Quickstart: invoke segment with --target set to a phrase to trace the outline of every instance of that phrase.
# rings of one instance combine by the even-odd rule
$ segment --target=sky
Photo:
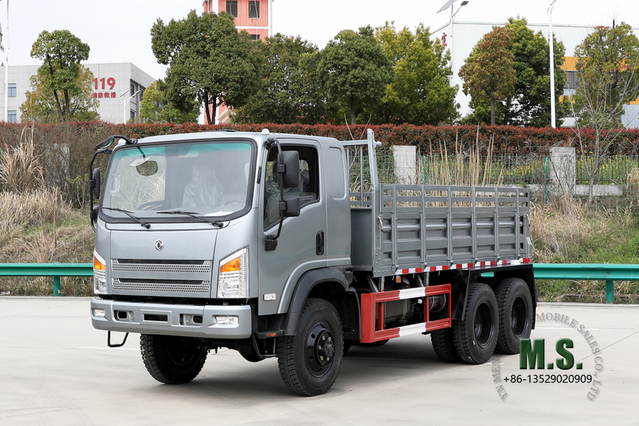
[[[102,1],[78,0],[32,0],[26,1],[0,0],[0,20],[4,34],[3,47],[7,42],[7,1],[9,1],[9,65],[39,65],[40,61],[30,57],[31,46],[43,30],[69,30],[91,48],[88,63],[107,63],[130,62],[155,78],[164,78],[166,67],[157,63],[151,49],[150,27],[160,18],[167,24],[171,19],[182,19],[192,10],[202,13],[202,0],[106,0]],[[397,28],[407,26],[413,30],[420,22],[434,30],[447,24],[450,19],[450,9],[436,13],[448,0],[328,0],[320,1],[298,0],[274,0],[273,5],[273,30],[286,35],[298,36],[315,44],[321,48],[341,30],[358,28],[365,25],[382,26],[387,21],[394,21]],[[626,22],[634,27],[639,27],[639,0],[557,0],[553,10],[553,24],[597,25],[610,24],[613,18]],[[504,22],[510,17],[522,16],[527,18],[529,23],[548,23],[548,0],[469,0],[467,5],[461,8],[455,17],[455,22]],[[460,8],[461,0],[454,2],[454,11]],[[0,61],[4,63],[4,56],[0,51]]]

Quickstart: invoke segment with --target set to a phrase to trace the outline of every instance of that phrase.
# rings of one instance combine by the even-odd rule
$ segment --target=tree
[[[395,79],[392,65],[375,39],[373,29],[369,26],[360,28],[358,33],[351,30],[342,30],[334,39],[330,41],[322,52],[318,65],[317,71],[324,79],[327,92],[331,101],[341,106],[349,106],[351,118],[351,124],[356,124],[356,112],[358,108],[367,107],[371,108],[383,98],[387,85]]]
[[[614,20],[611,27],[599,26],[576,47],[575,52],[577,59],[577,71],[579,84],[574,97],[576,111],[580,118],[582,125],[588,125],[598,127],[620,127],[625,104],[637,99],[639,94],[639,40],[634,34],[630,25],[624,23],[618,24]]]
[[[312,124],[326,121],[327,115],[327,103],[325,94],[319,81],[315,76],[314,65],[312,56],[318,52],[317,47],[301,38],[286,37],[278,33],[274,36],[266,38],[265,43],[255,43],[255,48],[260,54],[262,60],[260,88],[243,107],[239,108],[234,116],[234,121],[240,123],[272,123],[285,124],[298,122],[308,124]]]
[[[473,102],[489,102],[491,124],[495,125],[495,110],[497,102],[506,99],[514,94],[516,79],[516,73],[514,67],[514,56],[511,50],[512,46],[513,30],[509,28],[495,27],[492,31],[484,35],[474,48],[459,71],[459,75],[464,82],[463,87],[464,94],[471,95]]]
[[[519,19],[510,18],[505,28],[512,28],[514,36],[512,49],[517,80],[515,86],[515,94],[506,100],[505,105],[504,124],[519,126],[549,127],[551,123],[550,86],[550,46],[543,34],[539,31],[535,33],[527,27],[527,22],[525,18]],[[563,43],[557,41],[553,35],[554,67],[556,118],[560,124],[563,118],[568,112],[558,100],[563,94],[567,74],[560,68],[564,61],[565,49]]]
[[[199,105],[194,99],[190,100],[190,109],[185,111],[176,108],[168,98],[165,85],[162,80],[157,80],[150,85],[145,89],[140,108],[140,120],[147,123],[173,122],[179,124],[187,122],[197,122],[199,115]]]
[[[22,121],[32,121],[44,123],[63,121],[95,121],[100,119],[97,109],[100,101],[92,96],[92,86],[95,75],[87,68],[80,65],[79,74],[74,86],[70,86],[66,93],[64,91],[58,90],[52,93],[47,69],[40,68],[37,74],[31,77],[31,90],[26,92],[26,101],[20,106]],[[57,101],[65,98],[64,109],[61,116],[59,109],[60,105]]]
[[[550,78],[549,43],[540,31],[535,33],[527,27],[527,22],[525,18],[519,19],[510,18],[504,27],[513,29],[513,41],[511,49],[513,56],[516,79],[514,94],[496,105],[496,123],[517,126],[547,127],[551,125],[550,90]],[[554,50],[556,117],[560,121],[569,111],[559,102],[559,97],[563,95],[563,91],[566,80],[566,73],[560,68],[564,61],[565,48],[561,42],[554,40]],[[490,118],[490,107],[488,102],[473,102],[474,116],[466,121],[474,123],[487,122]]]
[[[204,106],[209,124],[214,122],[216,109],[222,103],[234,108],[244,105],[257,88],[259,76],[248,33],[238,33],[233,23],[233,17],[223,12],[218,15],[204,12],[200,17],[195,11],[191,11],[186,19],[178,21],[172,20],[166,25],[159,18],[151,29],[153,52],[159,63],[169,66],[165,79],[167,95],[176,108],[186,112],[189,108],[189,101],[195,99]]]
[[[458,116],[455,100],[458,86],[451,87],[449,81],[452,71],[449,65],[450,52],[445,52],[444,47],[438,39],[433,43],[430,39],[429,29],[419,24],[414,34],[406,27],[397,32],[393,24],[387,22],[385,26],[376,29],[376,37],[386,55],[394,65],[395,81],[387,86],[386,94],[379,104],[377,121],[396,124],[407,123],[418,125],[450,123]]]
[[[60,121],[71,121],[71,111],[72,97],[83,90],[79,85],[81,70],[80,62],[88,59],[90,47],[67,30],[58,30],[51,32],[44,30],[38,37],[31,50],[31,57],[41,59],[44,63],[38,70],[38,76],[39,84],[44,92],[53,96]]]
[[[622,22],[618,25],[614,20],[611,27],[599,26],[576,47],[578,87],[570,104],[576,119],[575,126],[576,138],[581,155],[588,154],[589,161],[583,163],[589,184],[589,202],[593,201],[593,189],[604,156],[608,154],[623,129],[622,118],[624,111],[624,105],[639,98],[639,39],[634,35],[630,26]],[[583,127],[590,127],[594,140],[588,142],[583,133]]]

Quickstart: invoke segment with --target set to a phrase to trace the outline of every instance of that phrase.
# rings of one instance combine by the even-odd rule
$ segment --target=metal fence
[[[555,183],[550,157],[544,154],[524,154],[512,153],[475,157],[471,154],[433,155],[418,157],[417,175],[413,182],[421,184],[450,185],[476,185],[523,186],[537,189],[538,195],[551,193]],[[639,155],[613,155],[601,157],[597,160],[593,156],[577,155],[574,170],[574,186],[594,185],[614,187],[614,191],[604,191],[608,199],[613,198],[620,200],[636,200],[639,196]],[[401,179],[396,169],[391,148],[383,148],[378,151],[378,165],[380,180],[385,183],[398,183]],[[469,181],[468,177],[475,177],[475,181]],[[582,188],[581,194],[588,191]]]
[[[634,180],[639,176],[639,156],[633,155],[612,155],[603,157],[595,165],[595,158],[591,156],[577,156],[576,179],[576,183],[586,185],[589,183],[589,175],[594,175],[594,183],[602,185],[623,185],[634,184]]]

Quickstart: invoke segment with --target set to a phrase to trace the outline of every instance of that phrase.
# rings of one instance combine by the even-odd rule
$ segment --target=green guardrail
[[[39,264],[35,263],[8,263],[6,264],[0,264],[0,276],[23,276],[40,277],[45,276],[54,278],[54,296],[59,296],[60,292],[60,285],[61,277],[76,276],[93,276],[93,264],[89,263],[43,263]]]
[[[635,281],[639,280],[639,265],[631,264],[534,264],[533,267],[535,279],[588,280],[605,281],[606,287],[606,303],[614,303],[614,281]]]
[[[639,281],[639,265],[631,264],[534,264],[533,267],[535,279],[588,280],[606,281],[606,303],[614,303],[614,281]],[[89,263],[46,263],[42,264],[28,263],[24,264],[10,263],[8,264],[0,264],[0,276],[52,276],[54,280],[54,296],[59,296],[60,290],[60,279],[64,276],[93,276],[93,265]]]

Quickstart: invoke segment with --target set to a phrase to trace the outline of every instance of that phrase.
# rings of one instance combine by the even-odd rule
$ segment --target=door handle
[[[319,255],[323,255],[324,253],[324,231],[319,231],[316,235],[316,254]]]

